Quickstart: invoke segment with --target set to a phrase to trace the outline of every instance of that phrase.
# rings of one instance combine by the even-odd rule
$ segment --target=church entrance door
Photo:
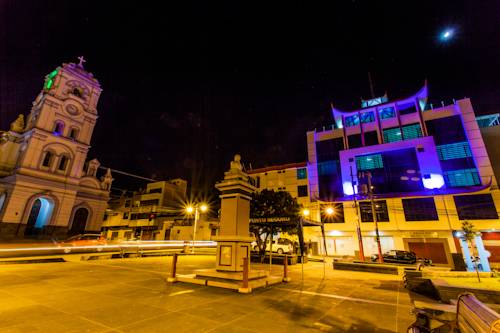
[[[36,199],[33,204],[27,221],[25,230],[24,235],[29,237],[30,236],[36,236],[41,234],[45,226],[49,224],[53,212],[54,204],[51,200],[43,197]]]
[[[89,214],[88,209],[82,207],[80,208],[79,208],[75,211],[71,228],[68,233],[68,235],[72,236],[73,235],[84,234],[85,232],[88,216]]]

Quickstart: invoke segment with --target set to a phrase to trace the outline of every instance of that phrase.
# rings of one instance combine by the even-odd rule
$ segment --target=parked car
[[[273,241],[272,247],[273,253],[282,254],[286,253],[289,254],[293,253],[293,243],[291,240],[284,238],[280,238],[278,239]],[[252,247],[253,251],[259,251],[256,240],[255,242],[252,242]],[[270,245],[269,241],[267,242],[266,243],[266,252],[270,252]]]
[[[101,247],[107,244],[105,237],[99,234],[82,234],[76,235],[71,237],[64,241],[57,243],[58,247],[64,247],[64,252],[67,253],[73,252],[72,251],[71,247],[77,247],[82,246],[91,247],[95,246],[95,250],[99,252],[104,248]]]
[[[422,263],[426,265],[430,265],[432,263],[430,259],[424,258],[418,258],[414,252],[399,250],[391,250],[386,252],[382,255],[384,262],[390,263],[413,264],[417,263],[417,261]],[[371,257],[371,261],[374,262],[378,261],[378,254],[373,254]]]

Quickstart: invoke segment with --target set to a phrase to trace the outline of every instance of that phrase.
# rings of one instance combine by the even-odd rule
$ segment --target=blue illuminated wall
[[[381,145],[369,146],[341,151],[340,156],[342,175],[342,182],[345,195],[352,195],[352,189],[350,173],[350,167],[353,167],[353,174],[364,171],[372,172],[372,181],[375,193],[398,193],[419,192],[428,189],[438,189],[444,186],[441,166],[437,154],[435,145],[432,137],[420,137],[415,139],[394,142]]]
[[[422,177],[417,157],[415,148],[405,148],[407,149],[390,150],[381,152],[378,154],[363,156],[356,156],[357,171],[368,170],[372,173],[372,183],[374,187],[374,193],[390,193],[420,191],[424,189],[422,182]]]

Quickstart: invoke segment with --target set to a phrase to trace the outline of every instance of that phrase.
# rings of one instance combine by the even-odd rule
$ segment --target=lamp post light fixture
[[[329,206],[329,208],[328,206],[325,210],[325,212],[328,216],[332,216],[334,213],[335,212],[333,208]]]
[[[208,206],[206,204],[202,203],[194,203],[196,204],[191,204],[186,207],[185,209],[187,214],[190,215],[194,213],[193,238],[192,236],[192,248],[191,252],[194,253],[195,242],[196,238],[196,233],[200,212],[204,213],[208,210]]]

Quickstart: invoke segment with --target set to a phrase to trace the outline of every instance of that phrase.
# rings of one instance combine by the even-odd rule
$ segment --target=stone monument
[[[231,161],[229,171],[225,172],[224,179],[214,186],[221,192],[221,216],[219,237],[216,238],[217,242],[217,257],[216,268],[218,271],[239,272],[243,271],[243,258],[249,258],[251,245],[254,238],[250,236],[249,229],[250,207],[251,195],[256,189],[249,181],[249,176],[242,171],[241,159],[240,155],[235,155],[233,161]]]
[[[250,270],[250,256],[251,242],[255,240],[249,233],[250,203],[252,194],[257,190],[251,183],[248,175],[243,171],[240,155],[235,155],[230,164],[230,169],[226,172],[222,181],[218,182],[215,186],[220,192],[221,204],[220,230],[219,235],[216,239],[217,245],[215,269],[203,269],[195,270],[194,274],[184,275],[176,275],[174,269],[174,276],[167,279],[171,282],[179,281],[238,290],[242,293],[250,293],[252,289],[282,282],[282,276],[269,276],[267,272],[262,270]],[[247,279],[244,275],[244,258],[248,258]]]

